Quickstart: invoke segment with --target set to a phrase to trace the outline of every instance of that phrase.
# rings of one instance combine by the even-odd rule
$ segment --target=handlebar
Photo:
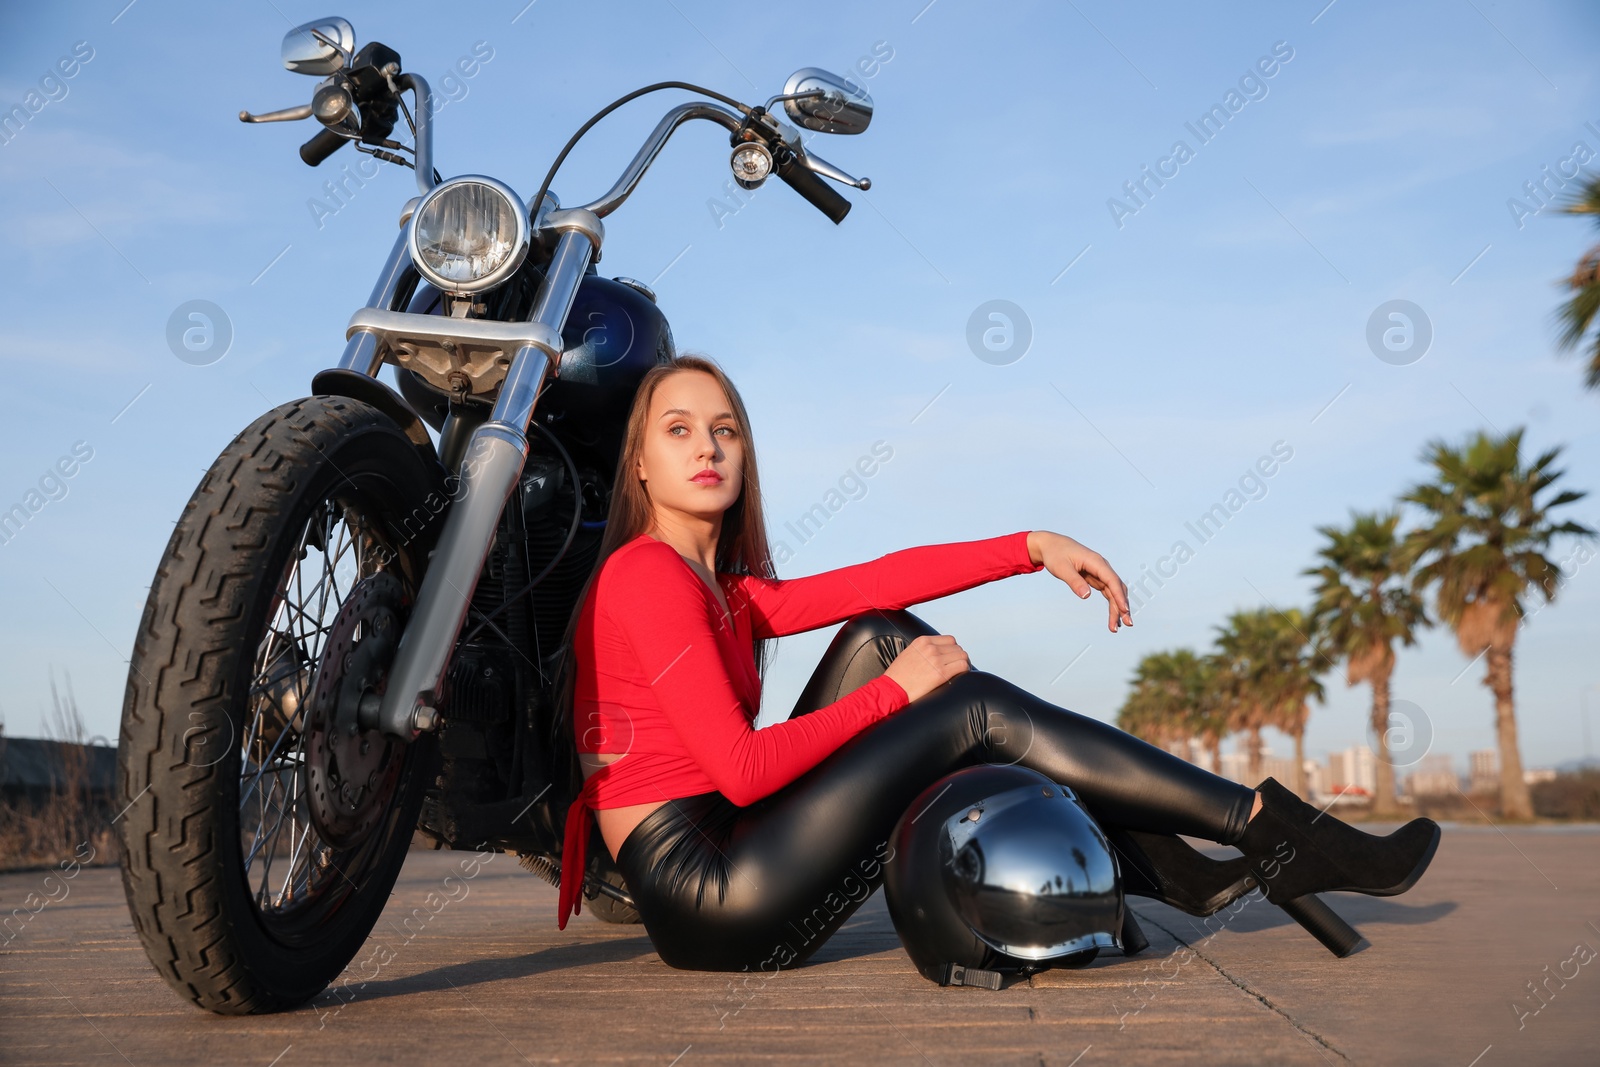
[[[697,101],[674,107],[662,118],[612,187],[598,199],[582,205],[580,209],[589,211],[602,219],[616,210],[631,194],[675,130],[685,123],[696,119],[709,120],[734,133],[744,126],[745,118],[729,109],[708,101]],[[850,201],[830,187],[793,148],[778,143],[775,153],[775,171],[782,180],[836,224],[840,223],[852,208]],[[828,172],[848,178],[830,165],[822,164]],[[863,180],[856,186],[865,189],[871,184]]]
[[[302,145],[298,152],[303,162],[309,166],[317,166],[345,144],[348,139],[329,129],[323,129]]]
[[[698,101],[673,107],[658,123],[617,181],[603,196],[581,207],[601,219],[617,209],[630,195],[674,131],[685,122],[696,119],[710,120],[734,133],[746,124],[746,116],[709,101]],[[855,180],[822,160],[802,157],[803,151],[774,136],[774,168],[777,176],[837,225],[851,211],[852,203],[830,186],[818,172],[865,190],[870,185],[865,179]],[[426,195],[434,186],[431,92],[423,77],[409,72],[395,76],[389,84],[397,91],[412,90],[416,101],[414,170],[420,194]],[[341,147],[347,138],[324,128],[299,148],[300,157],[307,165],[317,166]],[[289,121],[311,117],[310,104],[259,115],[241,112],[240,119],[245,122]]]
[[[425,195],[435,185],[432,146],[432,116],[431,89],[424,78],[411,72],[395,76],[393,83],[397,91],[412,90],[417,107],[415,116],[414,167],[419,193]],[[335,152],[347,139],[325,128],[300,147],[299,156],[308,166],[317,166]],[[244,111],[239,112],[240,121],[248,123],[294,121],[312,117],[312,106],[308,104],[261,114]]]
[[[674,131],[686,122],[696,119],[710,120],[731,131],[737,130],[743,122],[743,116],[712,102],[698,101],[675,106],[661,119],[610,190],[597,199],[581,206],[602,219],[618,208],[630,195]]]
[[[851,202],[828,185],[825,180],[806,167],[794,150],[781,152],[775,162],[777,176],[837,225],[843,220],[852,208]]]

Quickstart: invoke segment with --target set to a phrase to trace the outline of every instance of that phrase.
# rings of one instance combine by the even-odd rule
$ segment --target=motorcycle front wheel
[[[321,395],[286,404],[261,417],[232,442],[203,478],[175,527],[149,593],[132,654],[120,735],[118,780],[123,883],[135,926],[152,962],[173,990],[202,1007],[223,1014],[259,1014],[298,1006],[321,992],[355,956],[380,916],[405,857],[435,755],[431,734],[408,744],[332,720],[330,692],[354,669],[380,693],[385,670],[442,520],[441,476],[390,418],[359,401]]]

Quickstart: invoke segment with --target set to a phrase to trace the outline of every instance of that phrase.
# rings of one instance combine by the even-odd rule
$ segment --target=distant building
[[[116,768],[116,748],[97,745],[89,746],[52,740],[0,736],[0,803],[15,807],[26,803],[35,805],[47,803],[57,794],[75,788],[82,790],[95,802],[110,803],[114,789]]]
[[[1249,759],[1246,751],[1221,752],[1221,768],[1213,772],[1238,783],[1255,786],[1268,777],[1272,777],[1285,786],[1293,789],[1295,781],[1293,757],[1275,756],[1269,747],[1263,746],[1260,772],[1252,781],[1248,771]],[[1304,761],[1304,769],[1307,793],[1313,797],[1327,795],[1326,773],[1317,762],[1309,758]],[[1209,754],[1204,748],[1197,746],[1190,761],[1211,770]]]
[[[1294,761],[1292,757],[1281,757],[1267,755],[1262,759],[1261,768],[1261,776],[1263,780],[1268,777],[1274,778],[1282,785],[1292,788],[1295,782]]]
[[[1168,750],[1195,765],[1214,773],[1223,773],[1213,763],[1209,747],[1200,738],[1191,738],[1186,741],[1169,747]]]
[[[1453,758],[1450,754],[1434,753],[1425,756],[1420,760],[1415,771],[1407,777],[1407,791],[1414,796],[1437,796],[1454,794],[1460,787],[1459,779],[1454,766]]]
[[[1558,772],[1553,768],[1537,768],[1524,771],[1524,781],[1530,785],[1553,780],[1557,777]]]
[[[1248,757],[1245,752],[1222,752],[1221,759],[1221,776],[1236,782],[1253,785],[1259,783],[1247,783],[1248,773]]]
[[[1500,773],[1498,753],[1494,749],[1472,751],[1468,755],[1468,793],[1496,792],[1500,786]]]
[[[1376,793],[1376,760],[1372,749],[1364,744],[1352,748],[1330,754],[1328,760],[1327,791],[1329,795],[1354,793],[1371,797]]]
[[[1191,743],[1186,740],[1168,740],[1158,746],[1168,753],[1189,760]]]
[[[1220,773],[1212,765],[1210,750],[1197,738],[1169,741],[1159,747],[1171,754],[1215,773]]]
[[[1308,757],[1304,762],[1307,790],[1311,799],[1318,802],[1324,802],[1332,795],[1330,791],[1327,770],[1322,764]]]

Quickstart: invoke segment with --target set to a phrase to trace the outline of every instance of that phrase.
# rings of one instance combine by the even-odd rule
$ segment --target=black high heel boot
[[[1269,776],[1258,788],[1263,808],[1249,821],[1244,834],[1234,845],[1243,853],[1269,901],[1280,906],[1316,892],[1350,891],[1379,896],[1396,895],[1412,887],[1431,863],[1441,836],[1440,827],[1430,819],[1418,817],[1385,837],[1365,833],[1310,805]]]
[[[1176,835],[1141,832],[1114,827],[1102,827],[1119,860],[1124,893],[1158,900],[1195,916],[1209,916],[1254,888],[1255,880],[1250,861],[1244,856],[1215,860],[1193,848]]]

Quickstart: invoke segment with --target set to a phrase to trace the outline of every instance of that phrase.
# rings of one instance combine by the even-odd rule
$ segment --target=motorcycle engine
[[[440,771],[424,802],[418,829],[451,848],[499,847],[518,851],[558,851],[559,831],[547,806],[534,803],[547,794],[552,778],[549,746],[563,638],[578,597],[597,560],[609,496],[607,481],[596,465],[576,462],[580,482],[574,487],[567,461],[537,438],[501,520],[499,531],[473,596],[471,609],[448,673],[440,736]],[[580,524],[567,545],[574,509],[581,502]],[[559,559],[536,586],[527,585],[559,555]]]

